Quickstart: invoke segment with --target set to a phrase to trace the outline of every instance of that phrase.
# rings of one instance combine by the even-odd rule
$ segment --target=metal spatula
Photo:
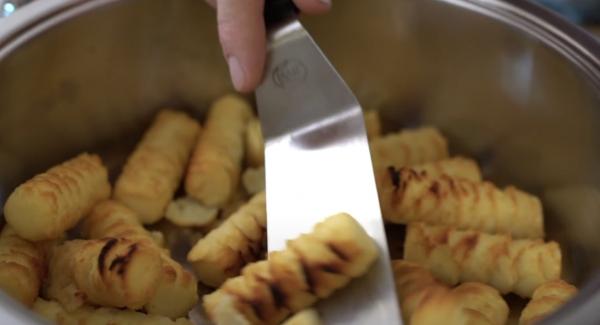
[[[286,241],[311,230],[316,223],[335,213],[344,212],[351,214],[377,243],[380,249],[380,258],[367,276],[356,280],[347,288],[338,292],[318,306],[326,324],[363,324],[382,325],[401,324],[389,258],[361,107],[351,91],[297,19],[297,10],[291,1],[267,0],[265,10],[269,39],[269,56],[263,83],[256,92],[257,104],[266,144],[265,155],[269,251],[284,249]]]

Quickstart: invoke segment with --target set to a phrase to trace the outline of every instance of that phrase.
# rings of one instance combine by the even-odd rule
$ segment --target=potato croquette
[[[437,129],[430,127],[425,127],[412,130],[407,130],[377,138],[370,142],[370,146],[373,163],[376,170],[379,168],[387,168],[391,166],[396,168],[435,161],[448,158],[448,146],[447,141]]]
[[[433,296],[446,294],[450,289],[447,285],[435,279],[433,275],[425,268],[415,263],[404,260],[394,260],[392,263],[397,295],[402,313],[402,316],[405,323],[409,324],[414,311],[426,304],[429,298]]]
[[[255,196],[215,229],[199,240],[188,254],[187,259],[192,265],[199,280],[206,285],[216,287],[222,284],[228,277],[237,276],[246,263],[257,261],[264,246],[266,238],[266,208],[265,193],[261,192]]]
[[[478,324],[501,325],[505,324],[509,310],[507,305],[496,289],[481,283],[470,282],[461,284],[457,287],[452,288],[435,279],[427,269],[415,263],[403,260],[396,260],[392,262],[396,284],[396,288],[405,324],[449,324],[453,325],[468,324]]]
[[[376,245],[360,225],[348,214],[339,214],[330,217],[315,226],[313,232],[289,241],[285,250],[271,253],[269,259],[247,265],[240,276],[228,279],[218,290],[205,296],[203,301],[204,307],[210,319],[217,324],[231,324],[230,320],[245,320],[251,324],[277,324],[293,313],[307,308],[319,299],[323,299],[349,283],[351,279],[364,275],[377,258],[378,252]]]
[[[239,97],[228,95],[215,102],[209,112],[202,135],[196,145],[191,160],[185,180],[185,189],[187,194],[210,207],[222,207],[230,200],[238,187],[244,153],[244,140],[247,122],[252,117],[252,110],[248,103]]]
[[[519,190],[513,187],[509,187],[503,190],[499,189],[489,182],[474,182],[461,178],[455,178],[444,175],[438,178],[430,177],[427,173],[419,172],[411,168],[389,168],[387,176],[378,182],[379,195],[383,216],[387,222],[397,223],[424,222],[432,224],[441,224],[454,226],[461,229],[473,229],[491,233],[510,234],[516,238],[540,238],[544,236],[543,216],[541,202],[537,197]]]
[[[72,311],[87,303],[104,306],[136,310],[143,307],[154,297],[160,280],[161,260],[159,252],[153,247],[144,242],[138,242],[126,239],[105,238],[94,240],[73,240],[65,242],[55,250],[49,264],[49,274],[46,293],[48,297],[59,301],[67,310]]]
[[[468,180],[474,182],[481,182],[482,178],[481,171],[478,165],[474,160],[460,156],[411,166],[412,169],[419,173],[424,174],[432,178],[438,178],[444,175],[454,178]]]
[[[44,277],[46,272],[46,266],[45,255],[42,249],[38,247],[33,243],[26,240],[18,236],[14,230],[8,225],[5,225],[0,234],[0,288],[10,296],[27,306],[31,306],[37,297]]]
[[[185,316],[198,301],[196,280],[193,275],[170,257],[168,252],[160,247],[149,232],[142,226],[134,211],[115,201],[105,201],[95,207],[92,213],[83,223],[83,231],[89,238],[98,239],[107,237],[118,238],[123,238],[140,243],[143,243],[160,255],[161,263],[159,270],[160,274],[156,290],[151,299],[143,306],[149,314],[157,314],[173,318]]]
[[[260,123],[259,119],[253,118],[247,123],[245,136],[245,140],[246,160],[247,164],[252,167],[259,167],[264,165],[264,151],[265,149],[264,140]]]
[[[569,284],[562,280],[554,280],[540,285],[534,292],[532,298],[525,307],[522,312],[519,321],[519,325],[531,325],[539,322],[558,309],[569,300],[577,293],[577,288]]]
[[[505,301],[496,289],[481,283],[471,282],[464,283],[442,295],[435,295],[428,298],[427,302],[415,311],[411,318],[410,324],[415,325],[445,324],[452,325],[470,325],[474,324],[483,325],[504,325],[508,319],[509,309]]]
[[[412,223],[407,228],[404,256],[405,259],[423,265],[433,273],[435,277],[450,285],[472,281],[486,283],[496,288],[503,294],[512,292],[524,297],[531,297],[535,289],[545,282],[559,279],[561,272],[561,253],[559,245],[555,242],[545,242],[541,240],[513,239],[507,235],[494,235],[476,231],[462,231],[451,227],[426,225],[422,223]]]
[[[162,110],[156,117],[153,123],[144,135],[142,139],[128,159],[115,185],[114,198],[135,211],[142,222],[146,224],[154,223],[161,219],[181,180],[193,147],[200,132],[200,127],[198,123],[184,113],[170,110]]]
[[[5,218],[18,235],[27,240],[35,241],[55,239],[61,236],[91,210],[94,204],[109,197],[111,189],[108,179],[108,173],[99,156],[85,153],[54,167],[43,173],[36,176],[17,187],[8,198],[4,207]]]

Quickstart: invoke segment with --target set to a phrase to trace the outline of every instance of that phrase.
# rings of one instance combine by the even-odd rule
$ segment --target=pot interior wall
[[[585,75],[569,61],[535,37],[491,18],[439,1],[428,0],[380,1],[345,0],[336,2],[333,12],[325,17],[305,17],[307,27],[356,93],[364,107],[381,110],[387,130],[426,124],[438,126],[450,139],[454,153],[475,156],[484,166],[486,177],[502,185],[513,184],[540,195],[544,200],[548,237],[561,241],[568,278],[580,285],[589,279],[599,263],[600,239],[595,233],[600,227],[600,115],[598,90]],[[100,152],[110,165],[114,174],[157,108],[167,105],[182,107],[201,117],[212,99],[231,90],[216,36],[214,12],[201,0],[130,0],[113,3],[56,25],[24,45],[0,62],[0,180],[4,197],[19,182],[82,150]]]

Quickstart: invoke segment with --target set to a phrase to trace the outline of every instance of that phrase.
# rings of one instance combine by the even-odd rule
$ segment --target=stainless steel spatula
[[[395,293],[384,229],[380,211],[368,144],[361,108],[354,95],[297,19],[297,11],[291,1],[267,0],[265,10],[269,39],[269,56],[263,83],[256,92],[257,103],[266,144],[265,155],[269,251],[284,249],[285,241],[311,230],[316,223],[333,214],[343,212],[351,214],[377,243],[380,249],[380,258],[368,275],[356,281],[317,306],[326,324],[388,325],[401,324]]]

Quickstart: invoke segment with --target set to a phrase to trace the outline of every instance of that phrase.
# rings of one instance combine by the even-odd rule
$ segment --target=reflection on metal
[[[303,23],[356,95],[362,107],[380,110],[385,130],[396,130],[409,124],[436,124],[451,140],[454,153],[478,157],[485,163],[486,177],[502,185],[513,184],[539,194],[545,193],[545,220],[548,237],[559,241],[564,252],[565,277],[585,289],[549,323],[556,324],[600,324],[600,279],[592,281],[600,265],[600,236],[579,235],[581,226],[596,230],[600,218],[583,209],[571,210],[598,198],[590,194],[584,203],[571,198],[600,187],[600,46],[592,36],[527,0],[346,0],[336,2],[336,8],[326,17],[303,17]],[[212,99],[232,90],[216,32],[214,12],[202,1],[194,0],[38,0],[0,21],[0,183],[5,189],[84,149],[100,153],[115,174],[157,107],[174,103],[188,108],[200,117]],[[0,294],[0,320],[11,310],[14,317],[19,316]],[[533,64],[527,74],[503,79],[510,71]],[[512,80],[529,86],[529,91],[514,91],[505,85]],[[2,323],[19,324],[8,320]]]
[[[503,58],[502,63],[506,67],[501,71],[503,72],[499,77],[503,84],[506,92],[517,102],[523,107],[527,107],[528,101],[533,87],[532,83],[534,74],[535,62],[533,52],[524,50],[520,53],[517,53],[513,56],[509,58],[507,57]]]
[[[6,17],[13,13],[16,9],[16,7],[12,2],[8,1],[6,2],[4,2],[1,6],[0,16],[2,17]]]
[[[401,325],[385,232],[381,215],[365,127],[361,107],[351,90],[300,23],[295,18],[269,31],[269,53],[264,80],[256,91],[256,101],[265,140],[265,157],[267,212],[267,239],[269,251],[284,249],[287,240],[308,232],[327,216],[342,212],[352,215],[373,239],[379,248],[380,256],[368,274],[317,306],[325,324],[344,324],[351,325],[374,324]]]
[[[7,17],[20,7],[31,1],[32,0],[0,0],[0,18]]]
[[[591,23],[600,21],[600,3],[596,0],[535,0],[538,2],[557,12],[570,21],[577,23]]]

